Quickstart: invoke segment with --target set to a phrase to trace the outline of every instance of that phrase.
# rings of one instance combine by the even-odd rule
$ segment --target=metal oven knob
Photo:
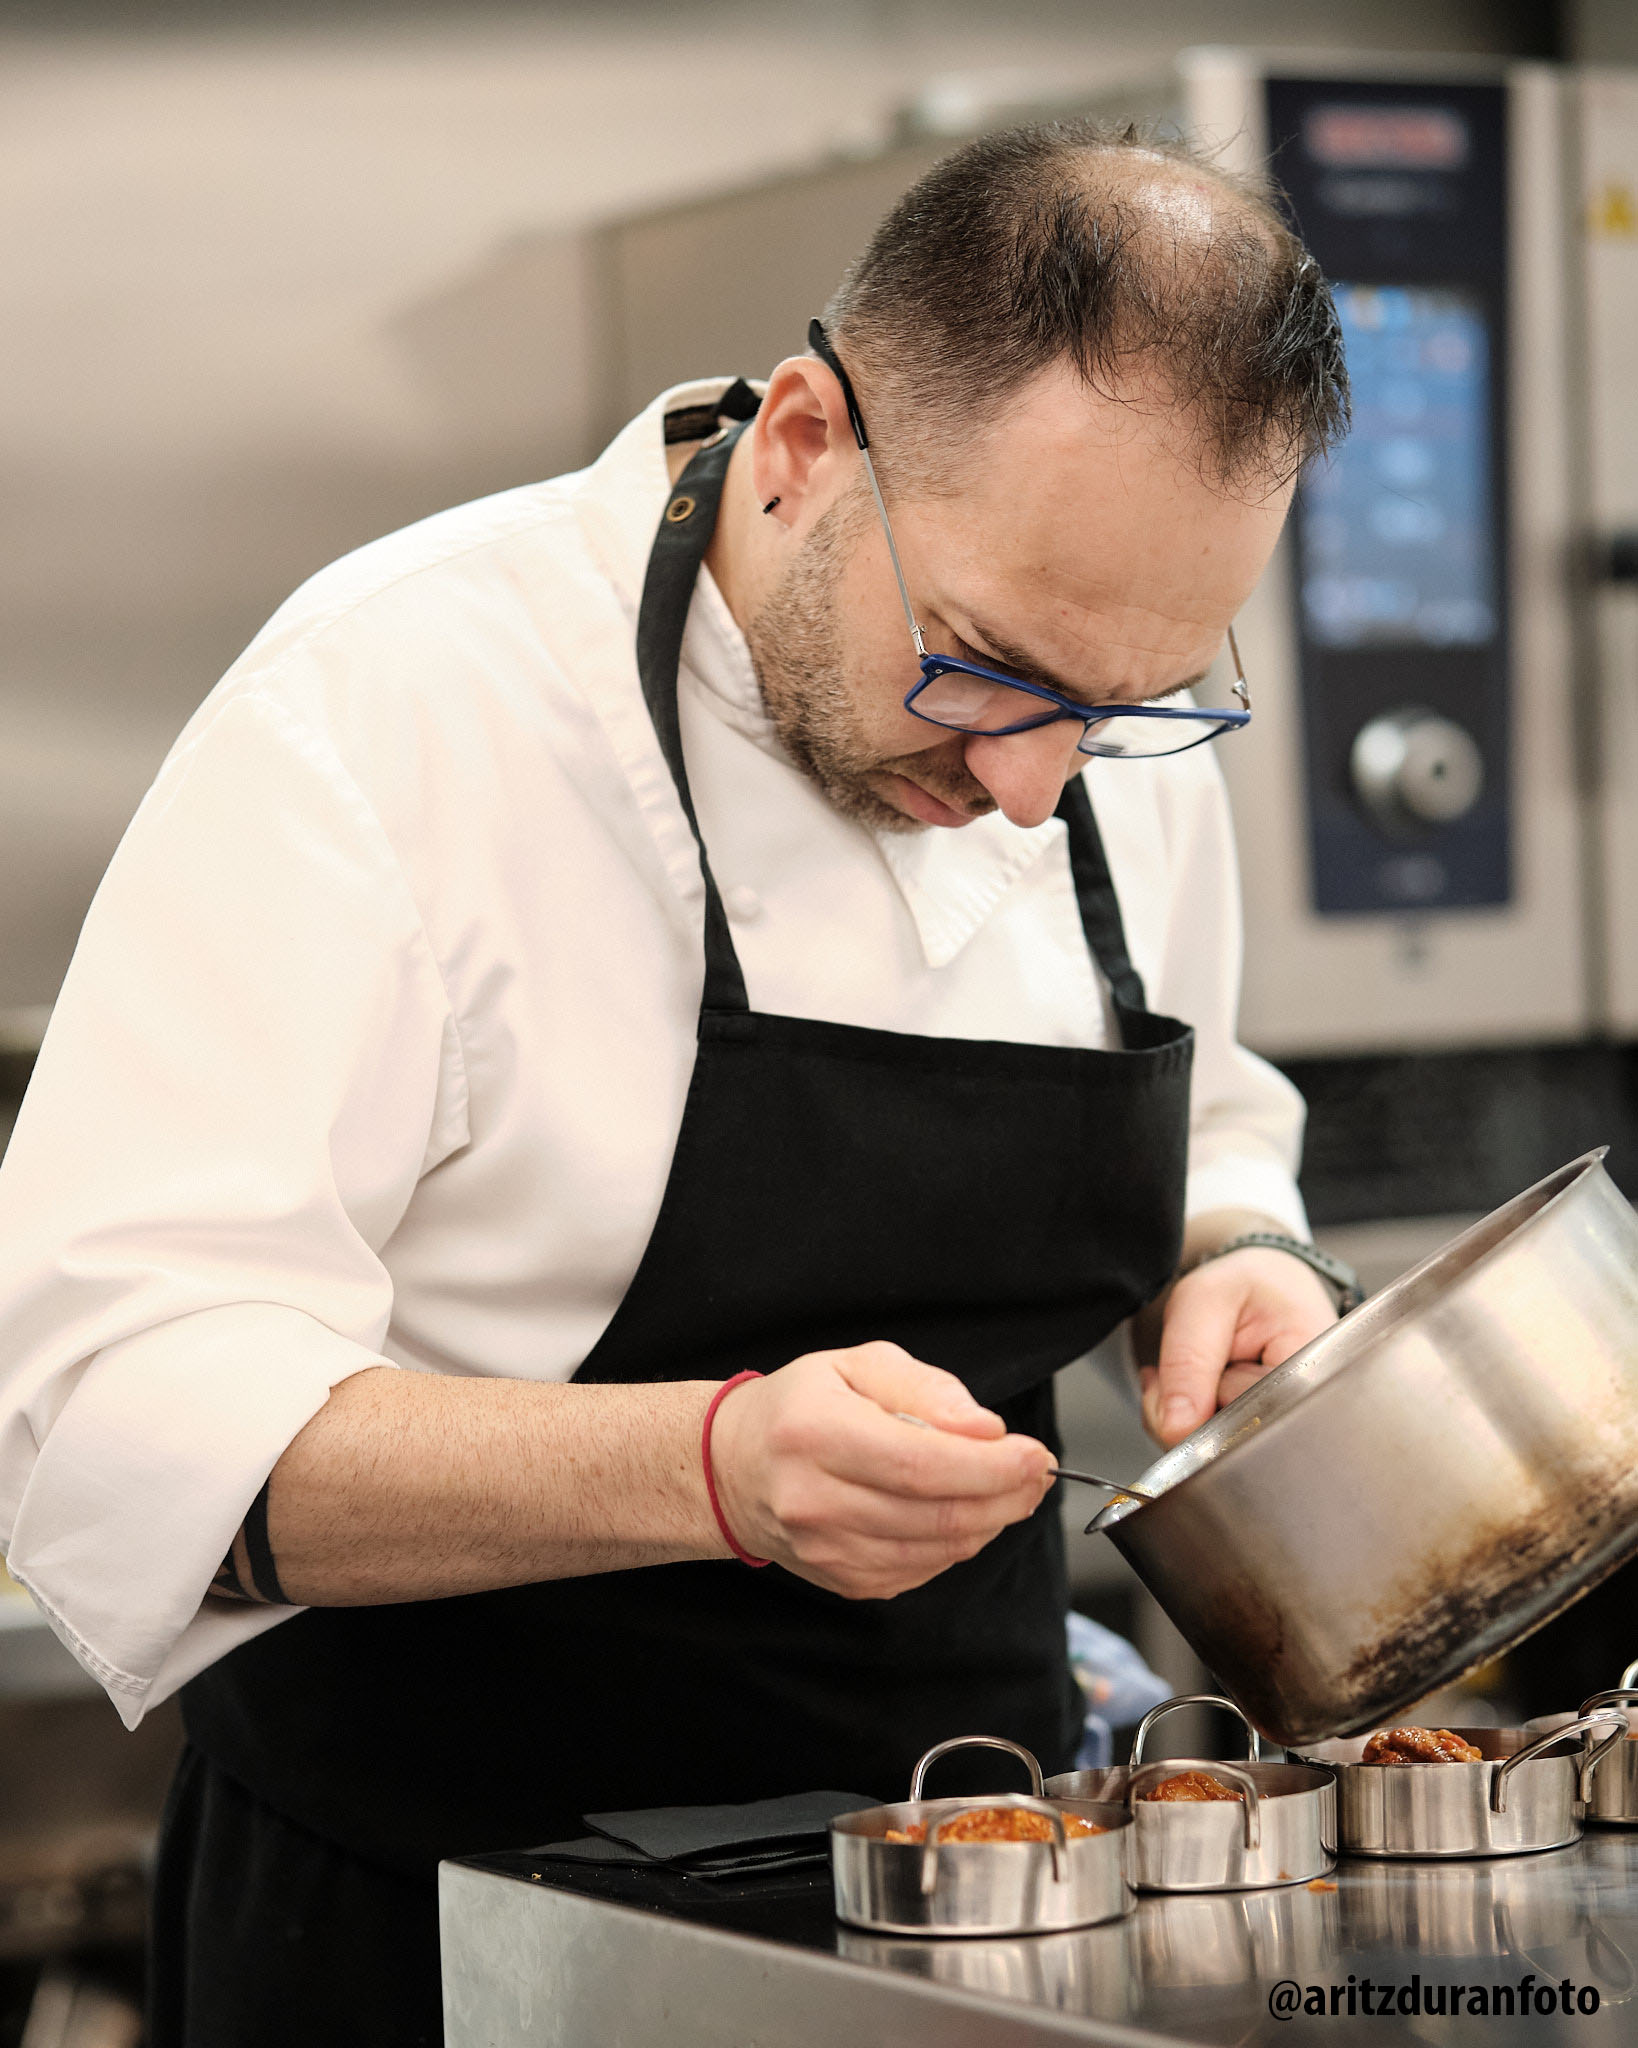
[[[1426,709],[1407,708],[1373,719],[1358,732],[1351,749],[1350,770],[1354,789],[1370,817],[1387,832],[1398,835],[1453,822],[1472,809],[1484,786],[1484,763],[1477,743],[1462,725]]]

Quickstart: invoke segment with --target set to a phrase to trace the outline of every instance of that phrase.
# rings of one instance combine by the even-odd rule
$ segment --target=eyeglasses
[[[1149,758],[1179,753],[1250,723],[1249,693],[1232,627],[1226,637],[1234,668],[1236,708],[1199,708],[1161,703],[1084,705],[1051,689],[954,656],[929,653],[908,590],[890,522],[869,450],[868,436],[851,382],[817,318],[808,330],[809,346],[838,379],[886,542],[902,606],[916,652],[921,677],[902,700],[913,716],[942,728],[986,736],[1008,736],[1067,719],[1078,720],[1083,728],[1076,750],[1084,755],[1105,758]]]

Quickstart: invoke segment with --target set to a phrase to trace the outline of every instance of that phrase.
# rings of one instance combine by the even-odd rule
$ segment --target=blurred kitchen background
[[[866,0],[394,6],[357,0],[171,5],[0,4],[0,1144],[97,879],[158,763],[197,702],[288,590],[339,552],[444,505],[580,464],[664,384],[701,372],[760,372],[801,345],[806,321],[893,196],[955,140],[1021,117],[1083,110],[1205,136],[1236,165],[1269,160],[1341,293],[1360,405],[1354,443],[1306,487],[1292,534],[1240,634],[1259,718],[1252,740],[1222,748],[1240,816],[1248,918],[1245,1036],[1295,1076],[1313,1104],[1304,1186],[1320,1236],[1380,1285],[1480,1212],[1595,1143],[1628,1193],[1638,1192],[1638,7],[1628,0],[1158,0],[1140,9],[1106,0]],[[129,2048],[145,1849],[176,1728],[165,1714],[132,1739],[15,1592],[0,1600],[0,2048]],[[1638,1654],[1632,1587],[1618,1580],[1476,1688],[1466,1719],[1571,1704]],[[1072,1536],[1079,1604],[1129,1633],[1175,1684],[1203,1676],[1107,1544]],[[1119,1369],[1064,1376],[1066,1431],[1085,1463],[1135,1476],[1149,1456]],[[1563,1697],[1538,1698],[1547,1656]]]

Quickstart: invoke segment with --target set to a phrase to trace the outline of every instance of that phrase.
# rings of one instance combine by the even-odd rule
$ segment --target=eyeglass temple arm
[[[903,610],[919,658],[925,659],[927,654],[923,634],[912,605],[891,525],[869,450],[868,437],[850,378],[831,346],[821,321],[816,318],[810,322],[808,333],[809,346],[838,379],[869,484],[881,522]]]
[[[1236,680],[1232,690],[1243,709],[1249,711],[1249,691],[1235,634],[1231,624],[1227,629],[1227,641],[1235,669]]]

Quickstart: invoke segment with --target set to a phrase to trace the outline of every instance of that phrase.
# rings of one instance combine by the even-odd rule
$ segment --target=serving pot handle
[[[970,1747],[983,1747],[1005,1752],[1026,1764],[1030,1777],[1031,1793],[1036,1800],[1043,1798],[1044,1782],[1041,1767],[1033,1754],[1022,1746],[1008,1739],[989,1736],[972,1736],[949,1739],[935,1745],[919,1758],[912,1772],[909,1797],[912,1802],[922,1800],[925,1775],[932,1764],[948,1754]]]
[[[1638,1659],[1634,1659],[1621,1674],[1620,1686],[1623,1690],[1638,1686]]]
[[[1244,1848],[1255,1851],[1260,1845],[1260,1802],[1256,1784],[1248,1772],[1238,1765],[1215,1760],[1185,1758],[1163,1760],[1141,1765],[1131,1770],[1126,1787],[1126,1805],[1134,1814],[1139,1780],[1159,1779],[1162,1775],[1184,1769],[1195,1769],[1233,1781],[1242,1789],[1244,1804]]]
[[[1133,1741],[1130,1762],[1134,1768],[1142,1763],[1147,1735],[1152,1725],[1162,1717],[1178,1709],[1196,1705],[1208,1705],[1223,1709],[1240,1720],[1246,1729],[1248,1740],[1247,1761],[1262,1761],[1261,1739],[1244,1712],[1235,1702],[1223,1695],[1196,1694],[1176,1696],[1160,1703],[1146,1714],[1140,1723]]]
[[[952,1823],[966,1813],[993,1810],[994,1800],[975,1799],[961,1802],[934,1821],[929,1820],[921,1859],[920,1890],[923,1896],[931,1896],[936,1888],[937,1864],[941,1844],[938,1838]],[[1067,1837],[1062,1811],[1044,1798],[1006,1795],[1006,1810],[1024,1810],[1041,1813],[1048,1818],[1052,1829],[1049,1843],[1054,1883],[1064,1883]]]
[[[1625,1714],[1613,1715],[1616,1724],[1608,1738],[1588,1748],[1583,1758],[1578,1779],[1577,1794],[1579,1801],[1584,1808],[1590,1804],[1592,1796],[1592,1780],[1595,1769],[1604,1756],[1626,1739],[1630,1732],[1630,1724]],[[1611,1717],[1603,1712],[1585,1716],[1592,1725]]]
[[[1578,1777],[1577,1796],[1583,1805],[1587,1803],[1592,1770],[1605,1754],[1628,1733],[1625,1716],[1607,1712],[1581,1715],[1499,1762],[1493,1777],[1490,1795],[1490,1809],[1497,1814],[1506,1812],[1506,1785],[1511,1773],[1527,1761],[1536,1759],[1568,1738],[1593,1727],[1608,1726],[1613,1730],[1608,1738],[1591,1749],[1583,1759]]]
[[[1628,1704],[1638,1704],[1638,1689],[1624,1682],[1621,1687],[1594,1695],[1583,1703],[1579,1711],[1584,1716],[1594,1715],[1599,1709],[1623,1707]],[[1602,1757],[1618,1745],[1614,1737],[1593,1749],[1584,1760],[1578,1790],[1582,1805],[1590,1805],[1593,1769]],[[1623,1714],[1629,1736],[1634,1733],[1632,1716]]]
[[[1583,1716],[1591,1714],[1600,1708],[1617,1706],[1629,1703],[1638,1704],[1638,1689],[1624,1682],[1621,1687],[1595,1694],[1583,1702],[1578,1711]]]

